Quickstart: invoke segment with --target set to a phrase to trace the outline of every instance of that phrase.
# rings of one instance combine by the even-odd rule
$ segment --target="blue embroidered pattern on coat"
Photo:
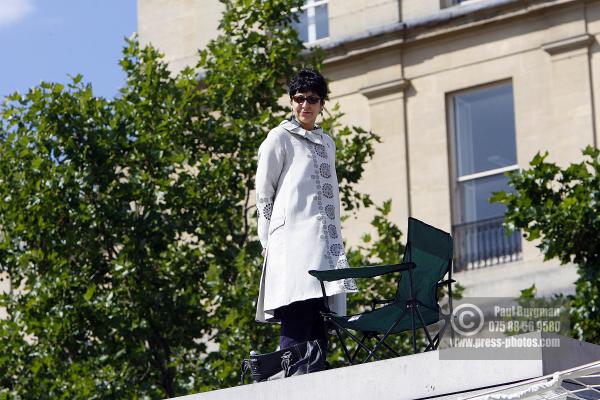
[[[326,183],[323,185],[323,191],[319,174],[320,172],[319,165],[317,159],[317,154],[326,159],[326,153],[323,157],[324,146],[310,142],[309,141],[308,146],[311,153],[310,157],[312,159],[314,170],[314,174],[309,177],[314,181],[317,191],[316,198],[320,216],[318,218],[321,222],[321,232],[320,237],[325,243],[326,248],[330,248],[330,239],[327,233],[327,227],[325,219],[325,215],[329,216],[332,220],[335,215],[333,205],[327,205],[323,207],[323,196],[329,198],[325,192],[324,193]],[[335,266],[334,261],[328,252],[326,258],[328,262],[329,266],[332,270]]]
[[[330,199],[333,198],[333,188],[331,184],[327,183],[326,182],[323,186],[322,190],[325,197]]]
[[[265,219],[270,220],[271,218],[272,211],[273,207],[272,203],[268,203],[270,204],[266,204],[263,209],[263,215]]]
[[[273,198],[271,197],[261,197],[257,199],[256,209],[257,215],[258,218],[262,217],[261,216],[267,220],[270,220],[271,218],[272,211],[273,207]]]
[[[319,166],[319,170],[322,177],[326,178],[330,178],[331,176],[330,165],[325,163],[323,163]]]
[[[349,278],[338,281],[341,287],[346,291],[350,292],[354,292],[358,291],[358,287],[355,280],[352,278]],[[351,268],[345,256],[341,256],[338,260],[336,264],[336,269]]]
[[[328,227],[329,236],[334,239],[338,237],[338,236],[335,225],[331,224]]]
[[[322,145],[319,144],[315,145],[315,152],[321,157],[327,159],[327,155],[325,147]]]
[[[343,248],[341,244],[337,243],[332,245],[331,244],[330,251],[334,256],[340,256],[342,253],[343,255]]]
[[[335,217],[335,209],[333,205],[329,205],[325,206],[325,212],[330,219],[334,219]]]

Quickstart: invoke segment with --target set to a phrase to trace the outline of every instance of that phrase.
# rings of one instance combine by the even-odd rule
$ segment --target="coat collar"
[[[285,120],[280,123],[281,128],[282,127],[291,133],[301,136],[316,144],[324,144],[323,139],[323,129],[317,126],[312,131],[308,131],[301,127],[296,121]]]

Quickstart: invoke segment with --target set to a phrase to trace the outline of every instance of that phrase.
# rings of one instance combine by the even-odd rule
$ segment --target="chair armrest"
[[[375,305],[386,304],[391,303],[395,301],[395,298],[391,298],[393,299],[374,299],[372,300],[372,304]]]
[[[363,267],[337,269],[331,270],[312,270],[308,271],[310,275],[314,276],[322,282],[325,281],[334,281],[349,278],[371,278],[389,273],[407,271],[416,268],[415,264],[411,262],[405,263]]]
[[[454,283],[457,281],[453,279],[449,279],[447,280],[441,281],[437,283],[437,286],[441,286],[449,283]]]
[[[381,305],[393,303],[396,299],[394,298],[390,299],[373,299],[371,302],[371,306],[372,310],[375,310],[377,305]]]

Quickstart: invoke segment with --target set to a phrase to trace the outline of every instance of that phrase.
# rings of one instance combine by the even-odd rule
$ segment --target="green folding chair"
[[[448,233],[413,218],[409,218],[408,227],[408,238],[402,263],[398,264],[319,271],[312,270],[308,272],[320,281],[324,299],[327,310],[322,313],[327,324],[334,329],[349,363],[353,364],[361,348],[367,352],[366,362],[373,358],[381,359],[377,352],[384,348],[399,357],[398,352],[389,346],[385,341],[390,335],[408,331],[412,332],[412,350],[417,353],[417,330],[423,329],[427,342],[424,352],[437,349],[444,333],[449,324],[452,313],[452,238]],[[395,298],[386,300],[374,300],[373,309],[364,313],[346,316],[340,316],[330,310],[328,306],[324,282],[350,278],[370,278],[399,271],[400,275]],[[438,301],[438,287],[447,286],[450,310],[448,314],[441,313]],[[343,337],[342,332],[358,344],[355,350],[351,355]],[[436,335],[432,337],[429,327],[443,320],[443,324]]]

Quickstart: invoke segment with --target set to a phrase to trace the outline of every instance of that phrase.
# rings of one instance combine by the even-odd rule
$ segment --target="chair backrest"
[[[408,238],[403,261],[416,263],[416,268],[412,271],[413,279],[413,294],[417,300],[427,307],[437,310],[437,283],[443,279],[450,267],[453,254],[453,247],[452,238],[450,234],[413,218],[409,218],[408,225]],[[410,296],[410,281],[408,271],[402,273],[397,294],[398,300],[408,300]]]

